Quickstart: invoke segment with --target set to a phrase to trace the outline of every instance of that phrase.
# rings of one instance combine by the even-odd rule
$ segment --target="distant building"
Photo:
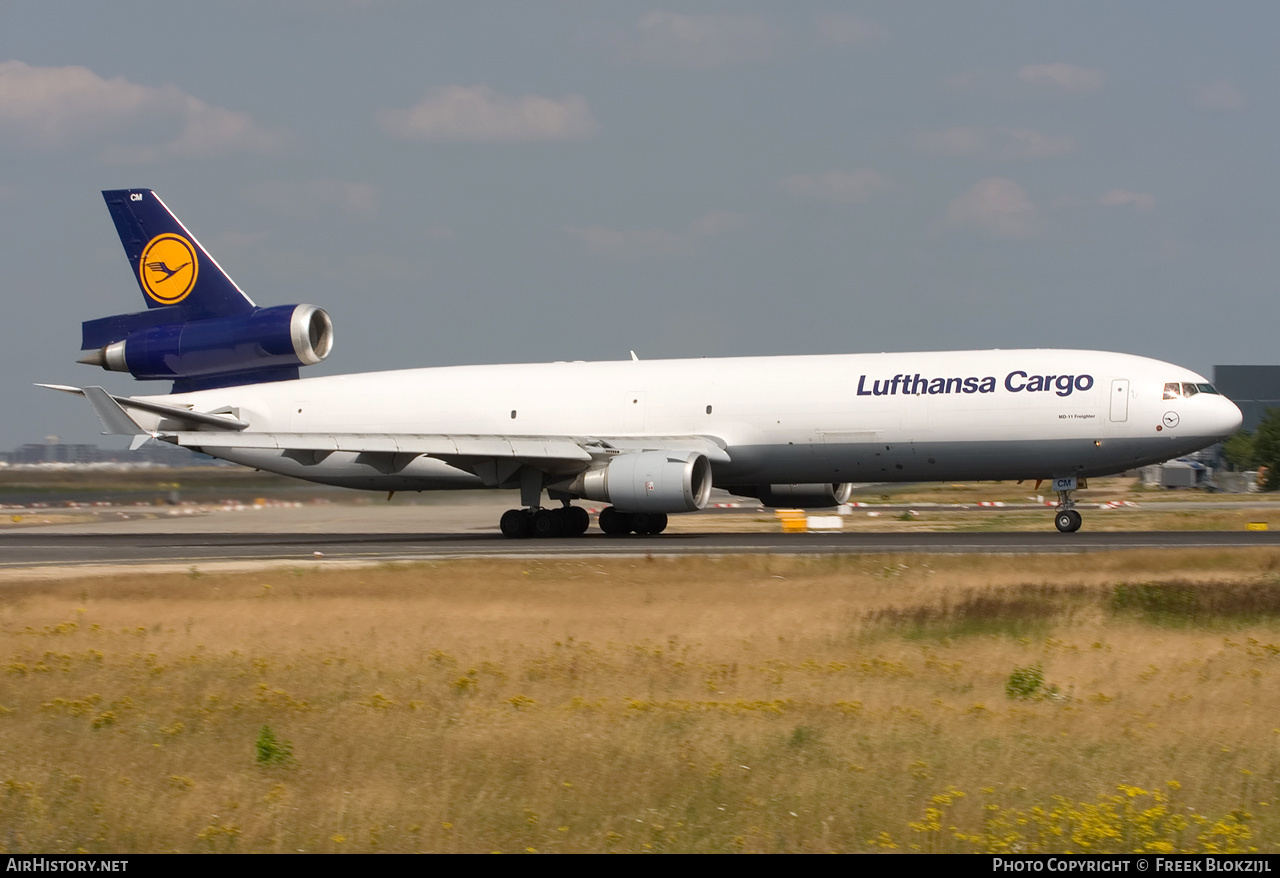
[[[27,443],[9,454],[9,461],[13,464],[66,463],[93,463],[100,462],[102,451],[94,444]]]
[[[1239,406],[1243,415],[1242,429],[1252,432],[1259,426],[1267,408],[1280,408],[1280,365],[1214,365],[1213,383],[1220,392]]]
[[[13,465],[117,463],[123,465],[141,465],[180,467],[223,465],[222,461],[164,442],[150,442],[135,451],[124,449],[103,449],[94,444],[65,444],[54,441],[43,443],[28,443],[11,452],[0,454],[0,461]]]

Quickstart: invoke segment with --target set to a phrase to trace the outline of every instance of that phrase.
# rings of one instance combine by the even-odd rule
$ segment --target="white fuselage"
[[[146,398],[205,411],[231,410],[255,434],[440,434],[618,440],[636,449],[659,437],[706,437],[724,449],[729,461],[712,461],[715,485],[1037,478],[1110,474],[1183,455],[1224,439],[1240,426],[1240,409],[1216,392],[1165,399],[1164,386],[1171,383],[1208,384],[1206,379],[1182,367],[1133,355],[1071,350],[1013,350],[444,367],[323,377]],[[217,432],[199,446],[212,455],[303,479],[360,488],[408,490],[483,485],[475,473],[425,457],[391,471],[357,452],[340,451],[301,461],[283,449],[219,447]],[[164,427],[154,416],[147,428]]]

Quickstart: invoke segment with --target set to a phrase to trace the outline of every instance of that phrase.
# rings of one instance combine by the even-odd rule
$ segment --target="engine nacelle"
[[[711,466],[706,456],[697,452],[647,451],[621,454],[609,461],[608,465],[582,473],[574,479],[568,490],[584,498],[610,503],[622,512],[678,513],[699,510],[707,504],[712,486]]]
[[[332,321],[324,310],[312,305],[302,304],[260,308],[246,314],[205,318],[138,329],[127,336],[81,358],[80,362],[100,366],[108,370],[129,372],[137,379],[177,379],[235,375],[319,363],[330,353],[333,341]]]
[[[819,483],[815,484],[776,484],[726,488],[731,494],[758,498],[764,506],[772,508],[827,508],[841,505],[849,499],[852,489],[852,483]]]

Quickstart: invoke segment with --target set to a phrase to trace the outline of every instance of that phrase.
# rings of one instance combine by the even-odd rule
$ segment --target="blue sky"
[[[83,402],[30,387],[32,382],[99,383],[124,394],[168,389],[77,364],[80,320],[144,308],[98,191],[110,188],[153,187],[259,305],[313,302],[334,316],[337,339],[331,358],[303,375],[464,363],[664,357],[1032,347],[1099,348],[1159,357],[1208,373],[1214,363],[1274,363],[1280,235],[1278,6],[1273,3],[1105,2],[681,3],[227,0],[205,3],[10,1],[0,4],[0,273],[6,310],[0,449],[58,433],[67,442],[98,441],[96,420]]]

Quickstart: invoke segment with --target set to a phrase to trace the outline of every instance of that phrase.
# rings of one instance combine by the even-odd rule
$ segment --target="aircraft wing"
[[[334,452],[356,453],[360,460],[386,472],[399,471],[417,456],[426,456],[479,475],[487,482],[502,483],[520,467],[526,466],[561,475],[580,473],[595,464],[626,453],[661,450],[702,453],[715,464],[731,461],[722,441],[710,436],[590,436],[307,432],[253,432],[230,411],[204,412],[109,394],[101,387],[82,388],[60,385],[39,385],[47,388],[84,396],[91,403],[109,434],[136,436],[134,448],[148,437],[189,448],[277,450],[310,464]],[[159,429],[146,430],[127,412],[130,408],[162,417]]]
[[[379,453],[425,455],[442,459],[481,458],[518,458],[590,462],[593,456],[571,439],[562,437],[430,434],[356,433],[214,432],[203,431],[160,432],[155,437],[186,447],[199,447],[277,449],[287,451],[343,451],[374,454]]]
[[[608,438],[604,437],[375,433],[329,433],[239,432],[201,430],[156,433],[155,437],[185,447],[247,448],[323,452],[344,451],[365,454],[403,454],[424,455],[452,463],[488,459],[518,459],[535,464],[539,461],[558,464],[557,469],[582,469],[595,460],[640,450],[673,450],[702,452],[713,462],[729,462],[730,456],[715,439],[704,436],[635,437]]]
[[[618,455],[647,450],[697,451],[716,462],[729,462],[729,454],[710,437],[629,437],[612,441],[591,437],[365,433],[265,433],[200,430],[196,431],[153,434],[155,438],[216,456],[228,456],[229,449],[274,449],[306,466],[319,463],[333,452],[356,453],[356,460],[386,474],[400,472],[419,456],[430,457],[455,468],[475,474],[489,487],[509,487],[522,469],[538,470],[555,477],[570,478]]]

